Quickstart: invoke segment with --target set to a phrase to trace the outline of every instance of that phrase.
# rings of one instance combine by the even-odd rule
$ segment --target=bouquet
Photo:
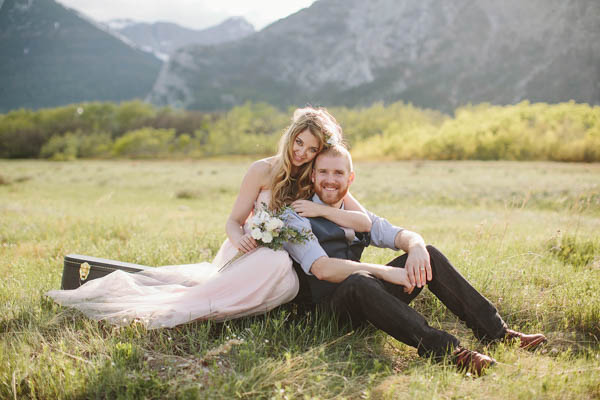
[[[262,206],[251,218],[249,227],[251,236],[257,241],[259,245],[275,250],[279,250],[283,248],[284,243],[289,241],[295,243],[303,243],[315,236],[310,230],[299,231],[284,224],[282,216],[285,212],[294,211],[288,206],[284,207],[276,211],[269,210],[266,204],[262,202]],[[220,268],[218,272],[221,272],[234,262],[249,253],[239,252]]]

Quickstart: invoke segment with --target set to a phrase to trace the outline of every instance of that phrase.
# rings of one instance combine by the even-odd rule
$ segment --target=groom
[[[445,256],[433,246],[426,246],[421,235],[392,225],[386,220],[368,212],[372,225],[370,233],[353,233],[324,218],[304,218],[291,211],[287,216],[287,224],[299,230],[311,230],[316,237],[302,244],[286,243],[284,247],[292,258],[300,280],[300,291],[295,301],[301,303],[320,304],[332,310],[342,320],[347,320],[354,326],[368,322],[406,344],[417,348],[419,355],[440,358],[447,356],[460,368],[481,375],[485,368],[495,363],[491,357],[461,347],[458,339],[449,333],[429,326],[424,317],[408,305],[420,292],[425,285],[448,308],[471,328],[478,339],[484,342],[519,339],[521,348],[533,349],[547,340],[542,334],[526,335],[509,329],[492,304],[483,296],[456,270]],[[335,145],[321,152],[316,159],[312,177],[315,193],[313,201],[333,207],[343,207],[343,199],[354,179],[351,156],[343,146]],[[385,266],[359,262],[362,252],[368,244],[407,252]]]

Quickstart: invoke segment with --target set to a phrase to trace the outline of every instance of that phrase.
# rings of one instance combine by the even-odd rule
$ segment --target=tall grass
[[[329,315],[285,306],[266,315],[223,323],[197,322],[172,329],[149,331],[138,325],[119,328],[89,320],[79,313],[56,305],[42,294],[59,286],[64,254],[79,253],[150,265],[184,264],[211,260],[225,237],[223,227],[249,159],[216,159],[201,161],[78,161],[74,162],[0,161],[4,183],[0,190],[0,398],[428,398],[598,398],[600,394],[600,327],[600,238],[600,166],[593,164],[474,162],[356,162],[357,179],[351,191],[366,207],[400,225],[418,232],[447,255],[454,264],[497,308],[512,328],[546,332],[550,343],[533,355],[512,345],[484,346],[426,290],[412,304],[433,324],[457,335],[465,345],[492,354],[500,363],[483,378],[473,379],[457,372],[451,365],[418,358],[416,351],[369,327],[355,331],[337,325]],[[390,250],[367,248],[363,261],[385,263],[398,255]]]

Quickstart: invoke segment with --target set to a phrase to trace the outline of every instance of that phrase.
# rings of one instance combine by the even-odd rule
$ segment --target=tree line
[[[81,158],[198,158],[226,155],[247,155],[260,156],[274,153],[281,133],[289,123],[293,110],[282,110],[265,103],[247,103],[222,113],[208,113],[155,107],[140,101],[131,101],[118,104],[109,102],[84,103],[34,111],[22,109],[0,115],[0,158],[44,158],[56,160],[71,160]],[[571,102],[558,104],[532,103],[525,101],[515,105],[497,106],[488,104],[470,105],[458,108],[452,116],[398,102],[390,104],[377,103],[363,108],[331,107],[330,111],[342,125],[345,138],[355,158],[404,160],[415,159],[446,160],[543,160],[589,162],[600,162],[600,107]]]

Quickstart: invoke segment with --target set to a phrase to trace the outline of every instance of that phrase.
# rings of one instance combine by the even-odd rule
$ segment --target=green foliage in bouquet
[[[283,248],[284,243],[288,242],[299,243],[303,243],[312,238],[314,234],[310,231],[306,230],[299,231],[289,226],[286,226],[284,222],[285,218],[285,214],[294,211],[288,206],[284,207],[274,212],[269,210],[268,206],[262,202],[262,207],[258,212],[254,214],[250,221],[250,231],[253,238],[263,246],[276,250]]]
[[[263,201],[261,208],[251,217],[249,227],[250,233],[259,245],[274,250],[281,250],[286,242],[299,243],[303,243],[314,237],[312,231],[308,230],[298,230],[285,224],[285,215],[293,211],[289,205],[275,211],[270,210]],[[222,271],[233,263],[247,254],[239,251],[236,255],[222,266],[218,271]]]

